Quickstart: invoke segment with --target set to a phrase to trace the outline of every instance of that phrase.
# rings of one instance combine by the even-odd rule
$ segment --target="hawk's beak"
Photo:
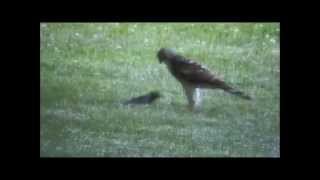
[[[161,65],[162,61],[159,57],[159,62]]]
[[[156,57],[157,57],[158,60],[160,64],[161,64],[163,60],[162,59],[160,55],[160,52],[158,52]]]

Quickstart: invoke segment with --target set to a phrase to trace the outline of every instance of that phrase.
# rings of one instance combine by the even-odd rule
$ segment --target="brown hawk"
[[[208,69],[195,62],[180,55],[170,49],[163,48],[158,51],[157,56],[160,63],[164,62],[167,66],[167,67],[170,72],[181,84],[187,97],[190,109],[194,109],[194,107],[200,105],[200,89],[221,89],[229,93],[236,95],[245,99],[250,100],[251,98],[247,95],[240,91],[233,88],[225,83],[222,79],[218,78],[215,74],[211,73]]]

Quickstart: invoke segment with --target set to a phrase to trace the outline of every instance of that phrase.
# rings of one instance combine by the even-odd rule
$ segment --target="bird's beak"
[[[160,55],[158,51],[156,58],[158,59],[158,60],[160,64],[161,64],[163,60]]]

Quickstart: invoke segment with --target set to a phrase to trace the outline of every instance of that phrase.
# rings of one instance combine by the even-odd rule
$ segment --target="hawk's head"
[[[161,63],[164,61],[170,60],[172,57],[176,56],[176,53],[171,49],[166,48],[162,48],[158,51],[157,56],[160,64]]]

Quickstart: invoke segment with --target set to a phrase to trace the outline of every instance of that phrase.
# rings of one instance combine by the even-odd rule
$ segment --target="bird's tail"
[[[227,92],[229,93],[237,96],[247,100],[251,100],[252,98],[248,95],[247,95],[241,91],[238,90],[230,86],[226,83],[223,80],[219,79],[216,78],[212,83],[214,85],[210,86],[214,88],[213,89],[217,88],[222,89]]]
[[[252,98],[248,95],[247,95],[241,91],[234,89],[228,89],[225,91],[229,92],[229,93],[237,96],[247,100],[251,100]]]

